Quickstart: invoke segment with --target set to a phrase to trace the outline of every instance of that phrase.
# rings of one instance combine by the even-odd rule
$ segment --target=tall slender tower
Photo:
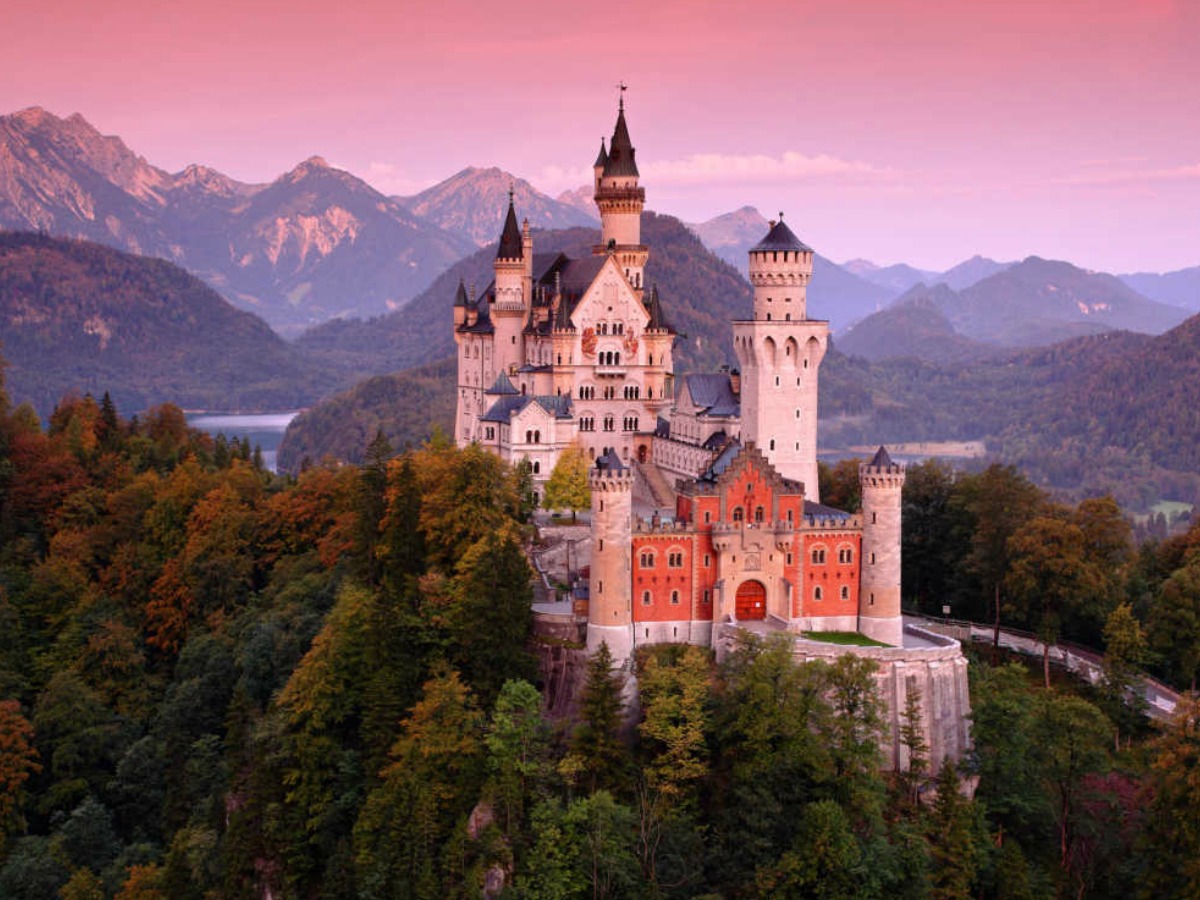
[[[753,441],[781,474],[804,484],[806,499],[819,502],[817,459],[818,370],[826,350],[829,332],[828,321],[807,318],[806,291],[813,267],[813,251],[802,243],[781,220],[774,222],[765,238],[749,251],[749,273],[754,292],[753,319],[733,322],[734,345],[741,367],[742,441]]]
[[[632,502],[633,473],[612,450],[598,458],[589,475],[589,486],[591,491],[592,531],[593,544],[589,586],[589,619],[587,629],[587,646],[589,653],[595,652],[603,641],[607,643],[617,666],[621,665],[631,656],[633,649],[631,566]]]
[[[872,460],[859,468],[862,497],[863,529],[859,611],[859,631],[867,636],[894,646],[902,645],[903,628],[901,610],[901,495],[906,476],[904,467],[893,462],[885,448],[881,446]]]
[[[638,298],[642,299],[644,269],[648,256],[648,249],[640,240],[640,218],[645,202],[645,190],[639,186],[639,174],[624,112],[622,88],[617,120],[607,153],[603,144],[593,170],[597,173],[594,199],[601,215],[602,241],[592,249],[595,255],[603,255],[611,251],[624,271]]]
[[[495,296],[492,312],[495,334],[494,347],[496,372],[508,372],[524,363],[523,330],[527,316],[526,275],[525,242],[517,221],[511,190],[506,218],[494,264]]]

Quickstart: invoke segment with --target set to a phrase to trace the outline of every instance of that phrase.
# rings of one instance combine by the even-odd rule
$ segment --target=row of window
[[[596,326],[596,333],[599,335],[607,335],[609,334],[620,335],[624,333],[624,323],[620,322],[616,322],[611,324],[606,322],[599,322]]]
[[[578,429],[582,432],[594,432],[596,428],[596,419],[591,416],[583,416],[578,419]],[[625,416],[622,421],[622,431],[627,432],[639,432],[639,418],[635,416]],[[602,430],[606,432],[615,432],[615,416],[609,415],[602,419]]]
[[[811,561],[813,565],[822,565],[826,563],[826,556],[827,552],[824,547],[814,547],[811,552]],[[849,564],[853,562],[854,552],[852,548],[844,546],[838,549],[838,564]]]
[[[813,587],[813,597],[814,601],[821,601],[823,598],[823,591],[822,586],[818,585]],[[844,601],[850,599],[850,590],[848,585],[842,585],[839,594],[840,599]]]
[[[599,365],[604,366],[620,366],[620,351],[603,351],[599,353]]]
[[[684,564],[684,553],[681,551],[671,551],[667,554],[668,564],[668,568],[682,568]],[[653,551],[644,551],[640,554],[639,563],[642,568],[654,568],[657,554]],[[708,558],[706,555],[705,560],[705,565],[708,566]]]

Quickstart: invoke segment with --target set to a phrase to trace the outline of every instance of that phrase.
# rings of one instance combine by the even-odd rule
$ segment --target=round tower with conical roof
[[[881,446],[872,460],[860,467],[863,525],[859,610],[859,631],[864,635],[894,646],[902,646],[903,628],[901,608],[901,527],[902,489],[906,478],[904,467],[893,462],[885,448]]]
[[[645,191],[639,184],[639,174],[624,111],[622,86],[622,98],[619,104],[618,117],[607,152],[602,144],[594,169],[597,173],[594,198],[600,213],[602,228],[602,242],[594,247],[594,253],[598,255],[613,253],[640,300],[642,296],[644,268],[648,257],[648,248],[640,242],[640,218],[645,204]]]
[[[778,221],[771,222],[768,234],[749,251],[749,272],[754,291],[753,319],[733,322],[734,344],[741,368],[741,399],[742,441],[753,441],[781,475],[804,483],[806,500],[819,502],[817,466],[818,369],[828,346],[829,322],[807,317],[806,290],[812,273],[813,253],[783,222],[782,212]]]
[[[495,361],[498,371],[512,372],[524,362],[523,330],[528,315],[526,289],[526,242],[517,221],[513,199],[513,193],[510,189],[508,208],[494,263],[494,294],[492,300],[492,319],[495,329]]]
[[[602,642],[607,643],[617,666],[630,658],[633,648],[631,565],[632,504],[633,471],[623,463],[615,452],[610,450],[597,459],[589,474],[589,487],[591,491],[592,533],[593,540],[589,586],[589,612],[587,632],[587,646],[589,653],[596,651]]]

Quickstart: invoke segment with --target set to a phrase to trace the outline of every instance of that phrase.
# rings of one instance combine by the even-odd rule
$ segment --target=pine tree
[[[603,787],[615,788],[624,786],[628,761],[626,750],[619,735],[622,720],[624,679],[620,672],[614,671],[612,654],[605,642],[588,660],[586,680],[582,692],[578,723],[572,739],[572,753],[579,758],[591,793]]]
[[[946,759],[937,779],[937,796],[929,823],[929,836],[932,866],[932,886],[931,897],[935,900],[966,900],[971,897],[971,887],[976,873],[976,848],[972,833],[969,803],[961,796],[958,772],[952,760]]]

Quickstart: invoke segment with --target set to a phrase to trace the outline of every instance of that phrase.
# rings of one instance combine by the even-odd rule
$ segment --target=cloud
[[[809,156],[795,151],[786,151],[780,155],[699,153],[672,160],[655,161],[642,164],[640,170],[643,182],[660,186],[764,184],[824,180],[876,181],[891,178],[895,173],[891,168],[880,168],[864,162],[846,160],[827,155]],[[592,168],[569,168],[548,165],[541,172],[537,180],[546,190],[559,191],[590,183],[593,176]]]
[[[1091,163],[1083,164],[1088,170],[1057,180],[1055,183],[1074,186],[1103,186],[1110,185],[1119,186],[1200,179],[1200,162],[1170,167],[1148,168],[1135,168],[1100,166],[1093,167]]]
[[[693,154],[681,159],[650,163],[644,169],[645,178],[664,184],[726,184],[762,183],[835,179],[877,179],[892,176],[892,170],[857,161],[850,161],[826,155],[809,156],[793,151],[787,151],[777,157],[767,155]]]

